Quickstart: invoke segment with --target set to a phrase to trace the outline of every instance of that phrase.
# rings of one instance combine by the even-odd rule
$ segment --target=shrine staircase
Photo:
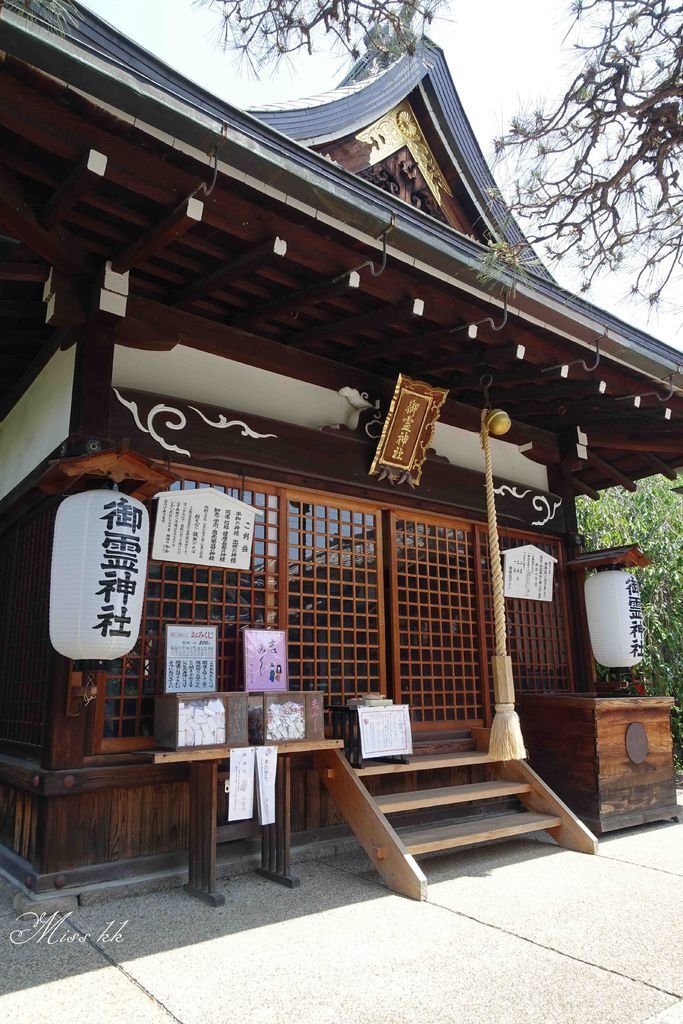
[[[418,901],[427,899],[427,880],[415,857],[511,837],[545,831],[560,846],[584,853],[597,853],[597,839],[524,761],[501,762],[491,758],[486,749],[477,749],[477,741],[469,732],[422,735],[415,742],[415,754],[407,759],[408,763],[365,762],[362,767],[353,768],[341,749],[315,752],[315,768],[387,887]],[[486,745],[486,733],[478,738],[479,745]]]

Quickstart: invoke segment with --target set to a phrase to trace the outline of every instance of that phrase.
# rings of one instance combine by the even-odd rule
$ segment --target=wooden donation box
[[[173,693],[156,697],[154,725],[155,741],[158,746],[178,750],[217,746],[243,746],[247,744],[247,695],[241,692],[227,693]]]
[[[519,711],[530,764],[595,834],[677,816],[683,809],[677,807],[673,765],[670,713],[673,697],[601,697],[593,695],[526,694],[519,697]]]

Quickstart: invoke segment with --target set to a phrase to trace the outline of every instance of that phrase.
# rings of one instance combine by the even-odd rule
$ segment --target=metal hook
[[[491,317],[486,317],[478,321],[470,323],[453,328],[447,333],[451,334],[456,333],[467,328],[468,336],[472,339],[477,338],[477,327],[483,324],[488,323],[493,331],[497,332],[502,330],[506,326],[508,318],[508,292],[506,291],[504,297],[504,303],[503,318],[500,324],[496,325]]]
[[[543,368],[540,373],[549,373],[560,369],[562,378],[568,377],[570,366],[580,365],[586,373],[592,373],[599,367],[601,360],[601,356],[600,343],[602,339],[600,336],[596,341],[595,358],[593,364],[589,366],[584,359],[578,359],[565,363]]]
[[[396,225],[396,214],[392,212],[390,223],[381,234],[382,242],[382,260],[379,269],[376,269],[373,260],[368,260],[353,269],[358,272],[367,267],[374,278],[380,277],[386,268],[387,264],[387,235],[393,230]]]
[[[216,185],[218,169],[218,157],[219,151],[227,139],[227,134],[228,126],[224,123],[222,127],[222,138],[216,144],[214,150],[214,164],[212,180],[210,186],[207,186],[206,182],[202,182],[192,194],[194,196],[200,192],[206,197],[210,196]]]
[[[490,401],[489,390],[493,383],[493,376],[489,373],[488,373],[481,376],[480,383],[484,391],[484,406],[486,409],[490,409]]]
[[[619,401],[633,400],[634,406],[639,409],[642,399],[650,397],[656,397],[658,401],[662,403],[667,402],[672,398],[674,391],[673,372],[666,377],[662,379],[662,382],[668,382],[668,393],[663,396],[659,393],[655,391],[648,392],[637,395],[620,396],[614,400]]]

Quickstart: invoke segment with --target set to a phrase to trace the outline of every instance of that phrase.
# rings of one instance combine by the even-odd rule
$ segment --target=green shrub
[[[583,497],[577,500],[579,530],[586,536],[586,551],[636,543],[653,562],[649,567],[633,570],[640,582],[645,628],[645,658],[638,668],[647,693],[673,696],[676,701],[672,713],[672,726],[675,756],[679,767],[683,761],[683,500],[673,489],[675,484],[657,475],[640,482],[636,493],[630,493],[619,487],[605,490],[597,503]]]

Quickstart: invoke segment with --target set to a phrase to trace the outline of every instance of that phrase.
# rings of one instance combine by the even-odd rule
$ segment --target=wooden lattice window
[[[477,589],[474,529],[466,524],[449,524],[393,516],[394,572],[394,620],[398,628],[394,640],[394,664],[395,688],[400,690],[400,699],[413,707],[413,720],[428,723],[481,719],[483,715],[480,658],[481,651],[477,607]]]
[[[330,700],[338,703],[357,692],[383,691],[385,678],[383,620],[380,523],[378,515],[370,509],[318,502],[291,496],[288,501],[287,543],[288,547],[288,611],[290,688],[295,689],[317,689],[326,691]]]
[[[519,691],[572,690],[573,686],[564,577],[564,559],[561,541],[555,539],[499,529],[501,551],[528,544],[533,544],[557,559],[554,570],[553,601],[549,602],[511,598],[506,598],[506,615],[508,646],[513,665],[515,684]],[[489,657],[493,653],[494,645],[491,589],[488,561],[488,541],[485,529],[478,527],[480,561],[484,582],[484,615],[486,644]]]
[[[52,504],[29,519],[24,520],[3,535],[0,545],[0,697],[0,741],[41,749],[44,739],[46,705],[55,655],[49,639],[49,601],[51,556],[56,504]]]
[[[241,674],[241,629],[246,626],[278,626],[278,536],[279,498],[276,492],[263,487],[244,490],[210,483],[213,487],[253,505],[265,514],[256,517],[251,570],[238,572],[160,562],[149,562],[147,588],[139,642],[129,655],[110,664],[103,713],[103,751],[148,746],[153,730],[154,695],[161,691],[163,679],[163,641],[166,623],[218,625],[218,689],[237,690],[244,688]],[[181,482],[184,489],[194,488],[198,483],[188,479]]]

